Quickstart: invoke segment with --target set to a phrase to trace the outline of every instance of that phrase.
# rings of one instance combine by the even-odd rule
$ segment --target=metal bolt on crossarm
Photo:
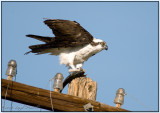
[[[17,72],[17,64],[15,60],[10,60],[8,63],[8,67],[6,73],[7,76],[8,74],[7,80],[11,80],[12,82],[13,77],[16,76]]]

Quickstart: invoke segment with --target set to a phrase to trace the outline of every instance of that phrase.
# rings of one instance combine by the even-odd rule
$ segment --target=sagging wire
[[[5,95],[4,103],[3,110],[4,112],[5,107],[5,103],[8,91],[9,85],[9,81],[8,79],[8,83]],[[13,106],[13,102],[11,100],[11,104],[10,111],[12,111]],[[15,75],[15,80],[14,80],[16,83],[16,77]],[[12,81],[12,85],[13,87],[13,83]],[[12,91],[11,89],[11,93],[12,95]],[[11,88],[12,88],[12,87],[11,86]]]
[[[11,101],[11,107],[10,111],[12,111],[13,105],[13,101]],[[16,81],[16,75],[14,81],[15,83]],[[12,86],[11,88],[11,96],[12,94]],[[13,87],[13,83],[12,81],[12,85]]]
[[[53,112],[54,110],[53,104],[52,97],[51,93],[52,95],[51,90],[51,82],[55,79],[53,78],[55,77],[51,78],[48,82],[46,86],[47,87],[50,82],[50,99],[52,110]],[[45,89],[46,89],[46,88],[45,87]]]
[[[8,82],[7,89],[6,90],[4,102],[3,110],[4,112],[5,104],[6,99],[9,86],[9,80]]]
[[[51,81],[53,80],[50,80],[50,99],[51,103],[52,111],[54,111],[53,106],[51,93]]]
[[[149,111],[153,111],[153,110],[142,102],[142,101],[135,97],[127,93],[128,97],[129,97],[139,104],[140,105],[144,107]]]

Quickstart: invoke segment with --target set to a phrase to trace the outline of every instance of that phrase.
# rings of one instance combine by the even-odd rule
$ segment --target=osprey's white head
[[[108,47],[106,42],[100,39],[98,39],[94,38],[93,41],[97,47],[102,49],[103,51],[103,49],[108,50]]]

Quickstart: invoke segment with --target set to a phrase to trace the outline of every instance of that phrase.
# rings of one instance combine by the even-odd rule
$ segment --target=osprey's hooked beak
[[[104,49],[107,50],[108,50],[108,46],[106,45]]]

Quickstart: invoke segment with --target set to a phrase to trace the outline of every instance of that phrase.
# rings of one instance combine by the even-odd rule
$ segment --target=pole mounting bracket
[[[93,107],[94,106],[90,104],[92,103],[89,103],[83,106],[85,111],[88,112],[93,112],[94,111]]]

